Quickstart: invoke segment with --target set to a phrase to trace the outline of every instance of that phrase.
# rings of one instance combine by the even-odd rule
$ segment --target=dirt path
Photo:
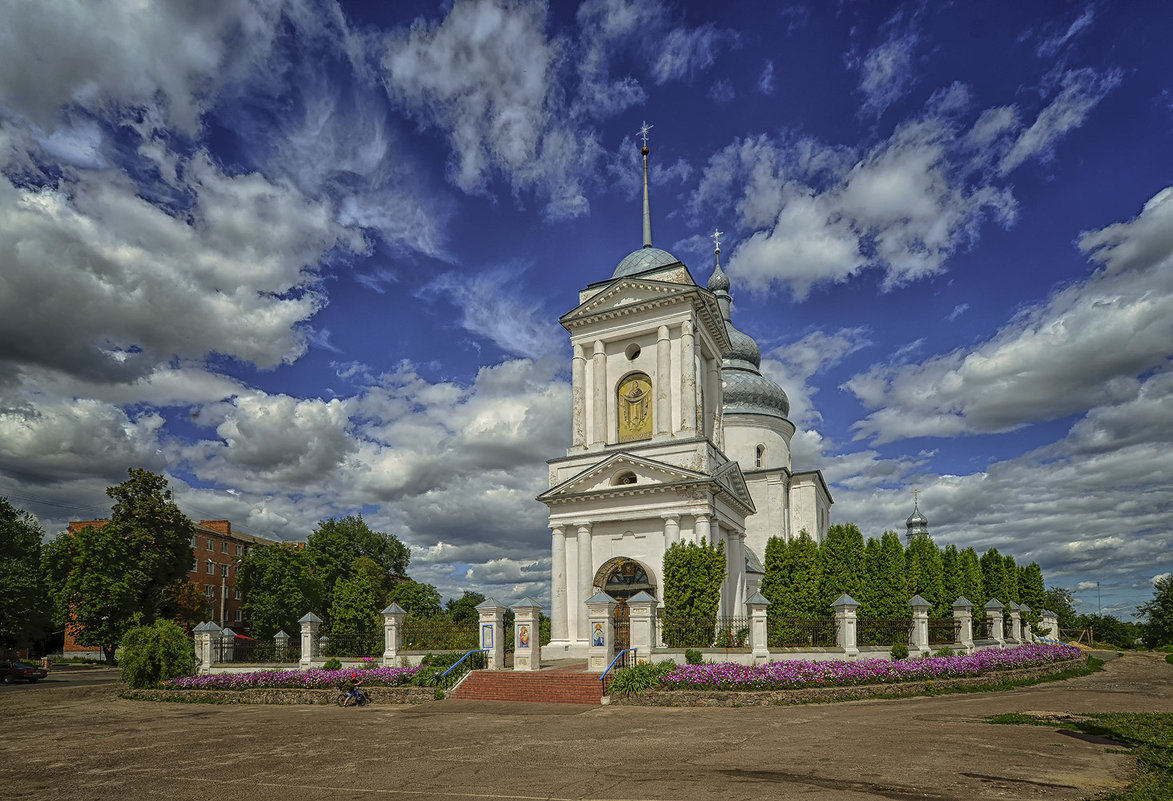
[[[1173,667],[1151,654],[1128,654],[1095,675],[1008,692],[771,708],[683,709],[609,706],[588,707],[448,701],[417,707],[378,706],[366,708],[185,705],[133,702],[117,698],[113,672],[56,673],[38,685],[0,685],[0,795],[7,799],[269,799],[291,801],[340,797],[382,799],[745,799],[864,800],[1081,799],[1126,781],[1131,759],[1071,732],[1045,727],[988,725],[982,719],[1001,712],[1074,713],[1117,711],[1173,711]]]

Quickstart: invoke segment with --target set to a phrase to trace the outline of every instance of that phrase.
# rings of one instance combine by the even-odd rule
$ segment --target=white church
[[[585,657],[589,649],[586,600],[603,591],[621,603],[642,591],[662,602],[662,570],[664,553],[674,542],[725,543],[727,567],[718,614],[723,617],[745,616],[745,601],[761,588],[765,545],[772,535],[789,539],[804,530],[820,542],[827,534],[832,499],[820,470],[793,472],[789,445],[796,430],[785,391],[760,373],[761,352],[753,339],[732,325],[730,281],[721,268],[717,241],[715,270],[703,288],[678,258],[652,245],[647,173],[647,125],[643,128],[643,247],[623,257],[609,277],[580,290],[578,305],[560,318],[572,344],[572,442],[565,456],[549,460],[549,489],[537,498],[548,507],[552,541],[551,642],[541,650],[544,658]]]

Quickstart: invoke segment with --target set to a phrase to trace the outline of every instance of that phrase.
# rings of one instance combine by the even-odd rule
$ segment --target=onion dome
[[[725,414],[757,414],[787,419],[790,411],[790,403],[782,387],[760,373],[761,356],[760,349],[753,338],[736,328],[731,322],[731,297],[728,291],[731,283],[719,264],[720,245],[716,248],[717,265],[707,284],[707,288],[716,295],[731,343],[731,351],[723,358],[722,377],[724,384],[724,401],[723,410]],[[714,239],[721,233],[715,232]]]
[[[914,512],[906,519],[907,537],[910,541],[915,536],[922,534],[929,535],[928,520],[919,510],[918,503],[914,500]]]
[[[612,277],[616,278],[641,273],[645,271],[660,267],[679,263],[680,260],[668,252],[656,247],[647,246],[632,252],[622,259],[616,267]]]

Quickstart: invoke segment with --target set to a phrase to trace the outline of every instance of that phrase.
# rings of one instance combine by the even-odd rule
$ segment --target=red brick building
[[[247,626],[241,611],[242,595],[235,587],[237,566],[252,546],[276,544],[275,540],[233,530],[229,520],[204,520],[195,523],[192,540],[194,561],[186,577],[203,592],[207,599],[207,613],[210,620],[241,634],[247,634]],[[73,631],[66,631],[64,650],[65,654],[98,654],[97,648],[77,644]],[[99,527],[106,524],[107,520],[73,521],[68,524],[68,532],[73,533],[87,527]]]

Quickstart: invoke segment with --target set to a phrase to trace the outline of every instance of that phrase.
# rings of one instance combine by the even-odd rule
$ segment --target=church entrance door
[[[643,566],[635,560],[624,557],[617,557],[610,560],[601,567],[596,575],[595,586],[615,599],[617,603],[613,611],[616,651],[630,647],[630,609],[627,600],[642,591],[656,598],[656,589]]]
[[[615,646],[616,652],[630,647],[630,609],[625,598],[619,599],[614,609],[614,618]]]

